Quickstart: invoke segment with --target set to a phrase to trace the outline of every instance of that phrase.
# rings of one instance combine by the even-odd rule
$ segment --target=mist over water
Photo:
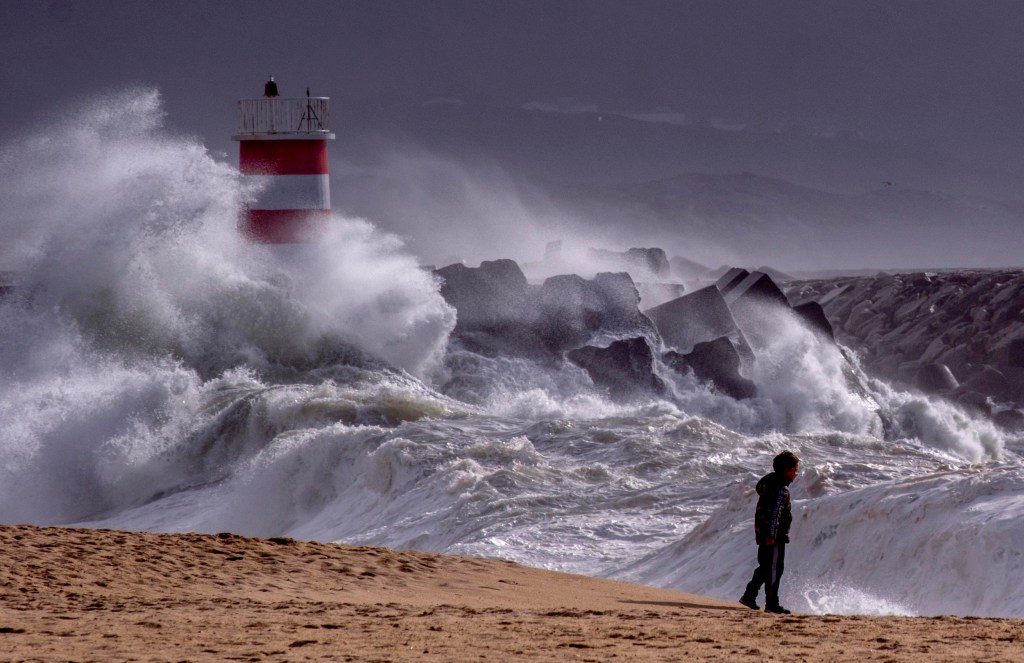
[[[7,201],[0,231],[13,239],[7,258],[19,264],[18,295],[1,304],[4,419],[17,422],[5,440],[5,455],[36,465],[40,476],[18,470],[3,487],[13,495],[2,508],[50,519],[83,517],[104,506],[104,479],[125,487],[117,463],[141,470],[186,441],[192,424],[220,388],[261,385],[260,379],[286,383],[389,372],[406,381],[435,369],[454,318],[430,275],[418,269],[396,240],[360,220],[337,219],[324,243],[306,247],[252,247],[243,242],[235,228],[244,196],[234,169],[211,158],[201,145],[161,134],[159,97],[153,90],[135,90],[85,109],[73,121],[3,150]],[[42,486],[53,475],[59,487],[70,474],[82,479],[67,484],[70,495]],[[17,499],[20,484],[47,494],[38,500]]]
[[[277,535],[497,556],[568,571],[627,578],[732,598],[753,571],[753,485],[779,450],[791,448],[803,459],[783,601],[799,609],[823,612],[1024,614],[1024,602],[1003,581],[1024,571],[1022,442],[956,408],[870,379],[794,319],[782,321],[751,369],[760,396],[739,402],[659,366],[668,394],[627,405],[611,403],[583,370],[569,364],[554,367],[523,359],[483,357],[448,343],[456,315],[438,294],[438,284],[398,242],[366,221],[336,217],[324,242],[304,247],[250,247],[236,233],[238,213],[247,196],[233,167],[210,156],[201,143],[164,133],[159,95],[151,90],[132,90],[96,103],[2,150],[4,260],[19,266],[16,294],[0,302],[0,521]]]

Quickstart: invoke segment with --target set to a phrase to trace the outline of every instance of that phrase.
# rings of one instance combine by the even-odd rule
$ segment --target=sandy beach
[[[439,660],[679,660],[684,658],[782,660],[1024,660],[1024,620],[1006,619],[767,615],[711,598],[530,568],[505,561],[278,539],[251,539],[233,535],[159,534],[4,525],[0,529],[0,660]]]

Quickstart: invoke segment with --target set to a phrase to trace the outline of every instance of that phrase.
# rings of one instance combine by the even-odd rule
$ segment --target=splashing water
[[[335,218],[329,236],[313,247],[252,247],[239,240],[235,219],[248,195],[233,168],[211,157],[201,144],[164,133],[159,96],[152,90],[134,90],[96,102],[53,127],[1,150],[3,259],[19,266],[17,293],[0,304],[0,521],[92,525],[151,530],[237,531],[509,557],[533,565],[626,578],[733,598],[752,569],[752,486],[779,450],[790,447],[805,460],[795,491],[797,518],[783,598],[804,610],[909,613],[946,611],[1024,615],[1024,607],[1000,579],[1020,575],[1024,500],[1020,442],[952,406],[870,380],[834,346],[821,342],[794,320],[783,321],[752,367],[758,398],[738,402],[660,366],[670,395],[631,405],[611,404],[580,369],[445,350],[455,314],[396,239],[359,220]]]

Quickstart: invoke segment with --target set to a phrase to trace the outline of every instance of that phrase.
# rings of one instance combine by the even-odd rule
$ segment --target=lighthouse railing
[[[238,134],[330,134],[329,97],[305,97],[303,98],[267,98],[243,99],[238,101]]]

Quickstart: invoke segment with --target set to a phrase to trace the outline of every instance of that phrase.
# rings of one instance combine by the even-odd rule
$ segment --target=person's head
[[[795,479],[797,472],[799,463],[799,459],[793,452],[786,450],[777,455],[773,460],[773,470],[777,473],[781,474],[787,477],[791,480]]]

